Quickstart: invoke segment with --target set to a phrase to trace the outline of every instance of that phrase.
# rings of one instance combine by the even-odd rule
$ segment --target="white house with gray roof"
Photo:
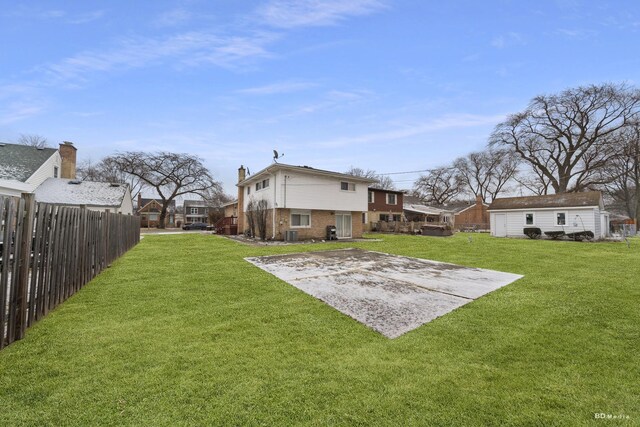
[[[38,148],[25,145],[4,143],[0,142],[0,196],[19,196],[23,193],[33,193],[37,187],[49,178],[75,178],[76,166],[76,149],[71,142],[61,143],[59,149],[47,148]]]
[[[90,210],[101,211],[107,211],[129,215],[133,214],[133,205],[131,193],[128,185],[115,183],[83,181],[67,179],[63,179],[47,178],[35,191],[35,197],[37,202],[41,202],[63,206],[78,207],[83,206]]]
[[[30,146],[15,144],[0,143],[0,196],[20,196],[21,193],[33,193],[36,188],[48,178],[56,178],[60,177],[62,161],[59,151],[52,148],[46,148],[40,149]]]
[[[550,195],[501,198],[495,199],[489,207],[491,235],[497,237],[525,237],[524,228],[539,228],[542,233],[549,232],[563,232],[567,234],[579,232],[589,231],[594,233],[595,238],[606,238],[609,233],[609,213],[605,211],[602,195],[599,191],[576,193],[566,193]]]

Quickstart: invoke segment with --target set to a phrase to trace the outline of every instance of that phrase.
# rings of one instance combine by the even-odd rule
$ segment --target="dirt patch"
[[[523,277],[518,275],[439,262],[356,249],[345,249],[250,258],[246,260],[322,301],[390,338],[395,338],[509,283]]]

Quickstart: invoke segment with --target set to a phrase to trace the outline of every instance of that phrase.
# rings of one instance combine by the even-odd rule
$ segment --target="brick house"
[[[245,233],[249,228],[247,221],[247,209],[250,202],[264,200],[266,204],[267,219],[266,226],[268,239],[283,240],[288,231],[294,231],[299,239],[325,239],[327,226],[336,226],[338,238],[360,238],[364,230],[363,220],[368,209],[367,197],[369,187],[375,180],[313,168],[275,163],[247,178],[245,168],[240,166],[238,177],[238,233]]]
[[[489,204],[484,203],[481,196],[477,196],[474,204],[464,204],[451,207],[455,214],[455,221],[454,221],[456,229],[466,229],[489,230],[490,216],[488,210]]]
[[[366,231],[370,231],[374,228],[375,224],[381,221],[386,222],[399,222],[403,220],[404,193],[400,191],[379,189],[370,187],[368,190],[368,211],[365,215],[364,223]]]
[[[146,228],[151,228],[158,227],[159,223],[159,219],[162,207],[161,200],[142,198],[141,194],[138,195],[136,214],[141,217],[141,227]],[[176,227],[176,215],[175,200],[172,200],[168,208],[165,220],[165,227],[170,228]]]

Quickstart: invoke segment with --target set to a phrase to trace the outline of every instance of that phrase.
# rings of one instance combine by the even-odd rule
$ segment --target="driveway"
[[[356,249],[345,249],[250,258],[246,260],[303,291],[319,299],[345,314],[390,338],[395,338],[524,276],[490,270],[466,267],[458,265]]]

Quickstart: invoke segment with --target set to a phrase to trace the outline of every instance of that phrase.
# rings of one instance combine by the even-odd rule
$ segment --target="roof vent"
[[[4,143],[0,143],[0,147],[3,147],[7,145]]]
[[[73,185],[78,185],[82,183],[82,181],[80,180],[72,180],[67,183]]]
[[[42,151],[44,150],[44,147],[36,147],[37,150]]]
[[[110,183],[110,187],[119,187],[122,185],[119,183]]]

